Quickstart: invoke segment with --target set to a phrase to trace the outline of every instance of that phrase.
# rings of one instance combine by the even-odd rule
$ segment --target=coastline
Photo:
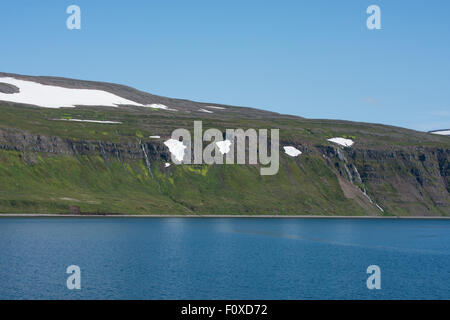
[[[170,215],[166,214],[150,215],[137,215],[115,214],[84,214],[80,215],[68,214],[18,214],[17,213],[11,214],[6,213],[0,214],[0,218],[14,217],[29,218],[47,217],[68,218],[252,218],[283,219],[404,219],[427,220],[450,220],[450,217],[438,216],[331,216],[309,215]]]

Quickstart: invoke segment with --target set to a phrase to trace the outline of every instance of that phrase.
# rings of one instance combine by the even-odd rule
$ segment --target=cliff
[[[50,109],[10,102],[0,102],[0,213],[66,213],[78,208],[85,213],[164,214],[248,214],[357,215],[450,216],[450,137],[376,124],[331,120],[307,119],[248,108],[216,105],[208,112],[200,111],[209,104],[153,96],[125,86],[58,78],[20,76],[47,84],[104,90],[141,103],[161,102],[177,111],[132,106],[108,107],[85,107]],[[174,129],[183,128],[192,131],[194,120],[202,120],[204,128],[217,128],[224,132],[228,128],[280,129],[280,170],[274,176],[260,176],[259,165],[165,165],[171,163],[170,152],[164,144]],[[333,137],[351,138],[355,143],[350,147],[343,147],[327,140]],[[297,157],[292,157],[283,152],[283,146],[294,146],[303,153]],[[16,92],[11,86],[3,86],[3,92],[9,94]],[[72,119],[89,119],[100,123],[76,122]]]
[[[450,211],[450,148],[428,147],[343,148],[326,144],[310,144],[303,141],[281,141],[281,144],[295,144],[303,153],[299,158],[292,158],[281,152],[280,170],[276,176],[260,176],[257,165],[185,165],[165,167],[165,163],[170,161],[170,155],[161,138],[156,141],[138,138],[116,142],[105,140],[90,140],[65,138],[35,134],[16,129],[0,129],[0,179],[2,187],[0,195],[0,212],[58,213],[68,212],[71,206],[79,206],[82,212],[98,213],[163,214],[292,214],[345,215],[448,215]]]

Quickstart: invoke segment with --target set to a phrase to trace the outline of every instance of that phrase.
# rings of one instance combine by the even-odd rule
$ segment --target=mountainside
[[[344,121],[308,119],[249,108],[195,102],[156,96],[123,85],[49,77],[34,77],[0,73],[0,213],[65,213],[79,209],[84,213],[165,214],[230,214],[383,215],[450,216],[450,137],[384,125]],[[171,164],[171,155],[165,144],[174,129],[185,128],[192,132],[195,120],[203,120],[203,129],[216,128],[224,132],[228,128],[280,129],[280,166],[278,174],[271,176],[260,176],[260,165],[179,165]],[[292,146],[302,152],[297,157],[283,152],[283,146]],[[347,147],[327,140],[335,137],[355,143]]]

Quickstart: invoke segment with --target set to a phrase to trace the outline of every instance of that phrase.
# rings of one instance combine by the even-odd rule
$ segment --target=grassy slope
[[[39,156],[37,162],[33,164],[26,163],[21,152],[0,150],[0,180],[3,187],[0,193],[0,212],[24,212],[49,213],[67,212],[70,205],[78,205],[85,212],[179,214],[233,214],[237,213],[280,214],[365,214],[362,210],[344,197],[335,175],[320,159],[305,157],[302,161],[290,159],[283,155],[282,168],[277,176],[259,176],[258,166],[210,166],[204,165],[163,167],[163,163],[153,163],[154,180],[150,177],[146,168],[141,161],[134,161],[123,164],[118,161],[109,161],[107,167],[101,157]]]
[[[204,128],[212,127],[220,129],[233,128],[279,128],[281,141],[309,144],[334,145],[327,142],[327,138],[338,136],[356,139],[357,145],[375,147],[390,145],[396,147],[407,146],[440,147],[449,148],[450,144],[448,137],[419,132],[396,127],[382,125],[344,121],[295,118],[258,118],[230,115],[221,110],[212,115],[199,113],[194,115],[180,112],[171,112],[146,108],[114,108],[92,107],[53,109],[41,108],[0,102],[1,113],[0,122],[0,128],[16,128],[41,135],[56,136],[78,140],[102,140],[116,142],[154,135],[169,136],[175,128],[193,128],[193,120],[202,120]],[[81,119],[119,121],[123,124],[111,125],[58,121],[53,119],[71,119]]]

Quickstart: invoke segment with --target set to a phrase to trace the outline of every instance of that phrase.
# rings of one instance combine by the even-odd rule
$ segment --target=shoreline
[[[404,219],[427,220],[432,220],[436,219],[441,220],[445,220],[450,219],[450,217],[438,216],[331,216],[309,215],[169,215],[165,214],[145,215],[109,214],[85,214],[81,215],[67,214],[17,214],[0,213],[0,218],[13,217],[31,218],[44,217],[71,218],[256,218],[279,219]]]

